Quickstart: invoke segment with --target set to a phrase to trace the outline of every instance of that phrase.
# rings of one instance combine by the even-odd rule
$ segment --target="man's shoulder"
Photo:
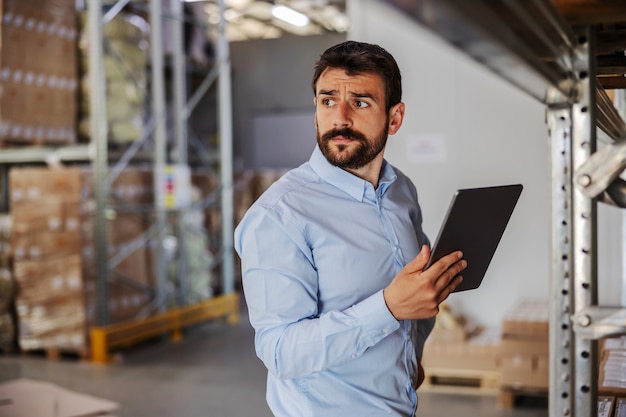
[[[287,196],[300,191],[312,184],[319,183],[319,178],[307,163],[288,171],[266,189],[257,200],[256,204],[267,206],[273,206],[282,200]]]

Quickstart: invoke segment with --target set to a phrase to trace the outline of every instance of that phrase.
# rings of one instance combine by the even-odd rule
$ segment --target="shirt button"
[[[386,334],[390,333],[389,332],[389,329],[385,328],[384,330],[383,328],[383,333]]]
[[[352,359],[358,358],[357,357],[357,355],[355,354],[353,354],[351,355]]]

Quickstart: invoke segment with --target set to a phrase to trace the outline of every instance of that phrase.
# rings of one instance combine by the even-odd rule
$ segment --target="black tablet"
[[[456,288],[455,292],[478,288],[482,281],[515,207],[523,188],[521,184],[498,186],[457,190],[450,204],[442,226],[431,250],[431,257],[426,268],[442,257],[457,250],[461,250],[467,262],[467,268],[461,272],[463,279],[462,283]]]

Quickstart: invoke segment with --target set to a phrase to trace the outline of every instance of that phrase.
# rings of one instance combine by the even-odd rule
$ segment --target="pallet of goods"
[[[500,391],[500,405],[507,408],[513,407],[519,397],[524,397],[528,396],[546,398],[549,386],[549,331],[548,302],[543,300],[523,300],[512,309],[506,313],[503,321],[499,355],[500,359],[501,380]]]
[[[94,247],[94,198],[93,175],[91,168],[76,167],[52,169],[41,167],[20,167],[11,169],[9,176],[11,210],[12,214],[11,245],[13,252],[13,273],[17,287],[15,301],[19,326],[18,341],[22,351],[45,351],[50,358],[63,353],[71,353],[85,358],[89,356],[88,328],[95,322],[97,301]],[[151,298],[147,290],[153,287],[152,258],[150,248],[144,247],[132,251],[112,269],[112,277],[108,283],[108,311],[111,322],[118,322],[135,316],[148,306]],[[112,254],[146,232],[148,223],[145,217],[136,213],[117,213],[108,220],[109,248]],[[112,185],[114,195],[125,195],[128,203],[144,204],[152,198],[151,171],[137,168],[125,170]]]
[[[2,43],[0,50],[0,147],[19,145],[50,145],[71,144],[76,142],[76,128],[77,60],[76,56],[77,30],[74,0],[4,0],[1,4],[2,20],[0,28]]]
[[[443,305],[437,317],[435,327],[425,343],[422,360],[425,376],[420,391],[477,395],[497,395],[499,386],[500,374],[498,367],[498,353],[499,329],[483,329],[471,324],[461,315],[452,313],[448,306]]]

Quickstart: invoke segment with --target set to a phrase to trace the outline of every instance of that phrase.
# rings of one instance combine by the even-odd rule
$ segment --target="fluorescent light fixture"
[[[272,15],[277,18],[295,26],[302,27],[309,25],[309,18],[305,15],[294,10],[288,7],[281,5],[276,5],[272,7]]]

